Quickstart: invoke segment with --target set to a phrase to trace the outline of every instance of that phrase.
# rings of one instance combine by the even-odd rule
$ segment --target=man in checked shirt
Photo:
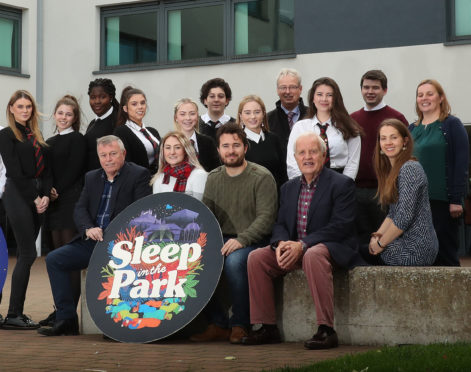
[[[318,327],[317,333],[303,345],[309,349],[326,349],[338,346],[338,339],[334,328],[333,267],[338,266],[348,268],[365,264],[358,252],[354,229],[355,211],[355,185],[352,179],[323,166],[326,152],[324,141],[315,133],[305,133],[298,137],[294,150],[295,158],[302,175],[289,181],[282,186],[280,193],[280,207],[277,220],[272,231],[271,245],[251,252],[248,259],[248,270],[250,301],[250,316],[252,324],[262,324],[261,328],[242,339],[242,343],[248,345],[281,342],[280,334],[276,324],[275,301],[273,283],[273,279],[295,269],[302,268],[305,272],[315,305]]]

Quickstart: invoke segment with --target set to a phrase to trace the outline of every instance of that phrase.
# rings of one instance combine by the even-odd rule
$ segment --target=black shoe
[[[57,320],[55,321],[52,327],[42,328],[38,329],[38,333],[45,336],[50,336],[73,335],[78,335],[79,333],[78,317],[76,315],[73,319]]]
[[[280,334],[278,329],[276,325],[269,327],[262,325],[263,326],[256,331],[252,331],[248,336],[241,338],[241,343],[244,345],[252,345],[269,344],[278,343],[282,342]]]
[[[47,316],[48,317],[44,319],[39,321],[39,325],[42,326],[47,326],[52,327],[54,324],[56,317],[56,310],[55,310]]]
[[[3,316],[0,314],[0,328],[2,328],[4,320]]]
[[[313,350],[328,349],[338,347],[338,337],[335,331],[331,328],[326,326],[320,325],[316,334],[309,340],[305,341],[304,346],[305,348]]]
[[[13,330],[31,330],[36,329],[40,327],[39,324],[33,321],[27,316],[23,314],[24,315],[14,316],[7,316],[4,321],[3,324],[2,328],[4,329]]]

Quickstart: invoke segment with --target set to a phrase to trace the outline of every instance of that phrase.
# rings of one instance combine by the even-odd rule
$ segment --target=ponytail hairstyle
[[[124,106],[127,106],[129,100],[133,95],[137,95],[138,94],[144,96],[147,102],[147,99],[145,94],[142,90],[135,88],[132,87],[132,86],[128,86],[124,88],[122,92],[121,97],[119,104],[118,116],[116,126],[118,127],[124,125],[129,118],[128,113],[124,110]]]
[[[105,78],[98,78],[89,83],[88,92],[87,94],[90,96],[92,89],[96,87],[102,87],[105,92],[112,98],[111,100],[111,104],[115,111],[117,112],[119,108],[119,103],[116,98],[116,89],[111,79]]]
[[[70,95],[66,95],[59,99],[55,106],[54,110],[54,114],[57,112],[58,108],[62,105],[64,105],[72,107],[73,112],[74,116],[74,120],[72,124],[72,128],[75,132],[80,130],[81,122],[81,110],[78,101],[74,96]]]

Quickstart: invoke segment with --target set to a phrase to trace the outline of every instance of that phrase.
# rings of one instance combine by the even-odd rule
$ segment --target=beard
[[[234,160],[229,160],[226,158],[222,159],[223,163],[226,167],[232,167],[236,168],[241,166],[244,164],[244,160],[245,160],[244,156],[239,156],[241,157],[238,157]]]

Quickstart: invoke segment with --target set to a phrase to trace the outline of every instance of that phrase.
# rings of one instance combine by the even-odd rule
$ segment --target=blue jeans
[[[247,260],[250,252],[260,247],[267,245],[267,241],[263,241],[251,246],[246,246],[231,253],[225,257],[224,262],[223,272],[229,288],[231,296],[230,296],[232,307],[232,317],[229,321],[227,313],[222,307],[220,297],[216,292],[206,307],[204,313],[210,323],[225,328],[237,326],[246,327],[250,326],[250,318],[249,295],[247,268]],[[224,237],[224,243],[230,238]]]
[[[78,239],[47,254],[46,263],[48,273],[56,310],[56,320],[73,319],[76,315],[76,307],[74,299],[70,275],[70,272],[84,269],[88,267],[90,258],[97,241]]]

